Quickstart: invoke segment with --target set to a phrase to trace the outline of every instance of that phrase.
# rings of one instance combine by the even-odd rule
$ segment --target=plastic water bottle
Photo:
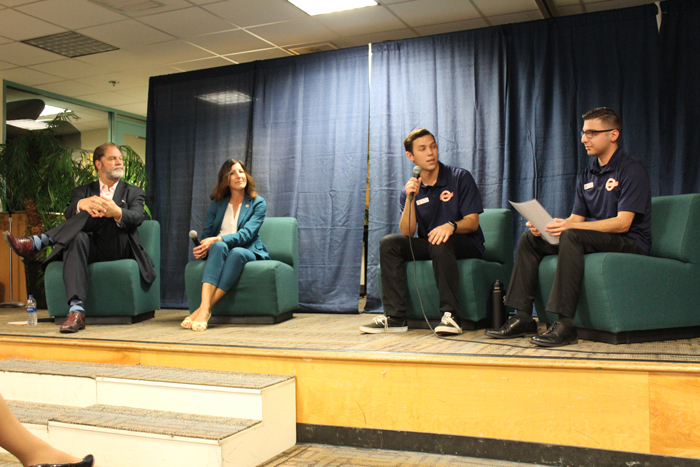
[[[28,325],[32,326],[37,325],[38,320],[37,319],[37,310],[36,301],[33,297],[33,295],[29,295],[26,306],[27,310],[27,321]]]

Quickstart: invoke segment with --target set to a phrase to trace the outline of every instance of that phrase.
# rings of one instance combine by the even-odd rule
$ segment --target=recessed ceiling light
[[[210,93],[203,95],[197,96],[199,99],[216,104],[221,105],[227,105],[250,102],[252,98],[247,94],[236,91],[227,91],[223,92]]]
[[[99,53],[115,50],[118,50],[118,48],[70,30],[69,32],[61,33],[24,40],[22,42],[48,51],[72,58]]]
[[[15,127],[30,130],[40,130],[48,128],[49,125],[45,122],[32,120],[28,119],[22,119],[18,120],[10,120],[6,121],[6,124]]]
[[[327,0],[287,0],[310,15],[316,15],[353,9],[364,7],[377,5],[376,0],[335,0],[331,1]]]
[[[68,109],[65,109],[56,107],[49,105],[45,105],[44,109],[40,114],[39,116],[47,116],[56,115],[60,113],[63,113],[68,111]]]

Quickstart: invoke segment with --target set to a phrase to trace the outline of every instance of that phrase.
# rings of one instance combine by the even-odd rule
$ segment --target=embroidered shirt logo
[[[441,201],[446,202],[450,200],[453,196],[453,193],[446,190],[441,193],[440,198]]]
[[[615,187],[619,185],[619,182],[617,181],[613,178],[609,178],[607,181],[605,186],[607,191],[612,191]]]

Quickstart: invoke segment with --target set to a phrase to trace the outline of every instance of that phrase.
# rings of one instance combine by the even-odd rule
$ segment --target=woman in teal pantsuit
[[[250,261],[271,259],[258,233],[266,214],[266,201],[257,195],[255,181],[240,160],[228,159],[222,166],[218,175],[218,182],[211,195],[212,201],[208,210],[206,223],[200,245],[192,249],[196,259],[207,258],[202,281],[202,299],[199,307],[180,324],[184,327],[197,331],[206,331],[212,307],[233,286],[240,276],[246,263]]]

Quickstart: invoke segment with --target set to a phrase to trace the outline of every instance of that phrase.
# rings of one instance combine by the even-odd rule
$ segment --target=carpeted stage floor
[[[35,327],[8,323],[27,320],[23,309],[0,309],[0,335],[13,336],[27,336],[52,339],[73,339],[177,345],[236,347],[275,350],[297,350],[364,353],[374,354],[383,353],[407,355],[535,358],[692,363],[700,362],[700,338],[639,344],[614,345],[580,340],[579,344],[557,349],[538,348],[530,344],[528,338],[500,341],[485,338],[483,330],[465,332],[461,335],[445,339],[439,338],[427,330],[410,330],[406,333],[381,335],[360,334],[358,327],[372,319],[376,314],[346,315],[297,313],[291,320],[275,325],[213,325],[205,332],[199,333],[181,328],[178,323],[186,316],[186,310],[158,310],[154,319],[131,325],[90,325],[78,334],[60,334],[58,325],[42,321]],[[39,318],[48,318],[47,310],[39,310]]]

